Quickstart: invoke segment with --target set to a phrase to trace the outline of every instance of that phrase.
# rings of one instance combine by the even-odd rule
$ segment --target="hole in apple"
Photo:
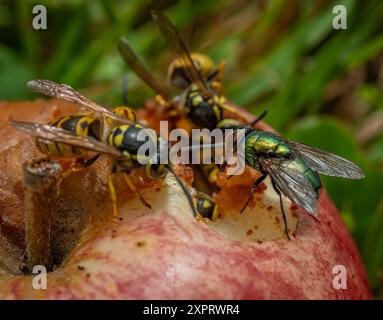
[[[267,241],[283,238],[287,238],[284,232],[284,224],[279,202],[279,198],[271,186],[271,182],[267,179],[265,182],[266,189],[259,193],[255,194],[249,206],[240,214],[240,210],[230,210],[226,209],[219,219],[215,221],[208,221],[207,224],[217,233],[228,239],[246,242],[256,242],[260,243]],[[291,202],[284,197],[283,204],[286,215],[289,234],[291,239],[296,229],[297,223],[297,217],[294,209],[292,209]],[[243,205],[242,201],[240,204]]]
[[[231,201],[232,205],[228,206],[225,200],[227,189],[222,189],[223,194],[219,193],[215,198],[218,203],[220,213],[220,217],[215,221],[204,219],[199,222],[204,223],[215,232],[224,238],[235,241],[248,242],[261,242],[279,239],[287,239],[284,230],[284,226],[279,205],[279,198],[272,188],[270,181],[266,179],[262,192],[257,192],[247,208],[240,214],[240,210],[244,203],[245,196],[241,199],[235,195]],[[172,176],[167,176],[164,186],[159,192],[154,192],[147,190],[143,192],[144,198],[150,202],[154,209],[142,208],[138,199],[129,199],[119,211],[129,219],[146,214],[160,214],[164,212],[172,215],[178,219],[182,219],[187,220],[187,223],[191,223],[193,219],[189,205],[183,193]],[[296,228],[298,219],[295,210],[288,199],[284,197],[283,202],[286,215],[290,238],[292,238]],[[234,195],[230,191],[229,194]]]
[[[284,224],[278,196],[273,189],[269,177],[258,187],[247,207],[242,213],[240,212],[248,197],[253,183],[259,177],[259,173],[247,167],[242,175],[228,177],[224,172],[219,173],[217,177],[217,185],[219,189],[209,190],[207,182],[201,183],[201,177],[196,174],[194,184],[200,188],[203,187],[205,192],[213,193],[220,212],[220,218],[215,221],[206,220],[206,222],[215,232],[228,239],[246,242],[262,242],[286,237],[284,230]],[[294,234],[297,224],[296,210],[292,208],[291,203],[286,197],[283,197],[283,204],[286,215],[288,228],[290,237]]]

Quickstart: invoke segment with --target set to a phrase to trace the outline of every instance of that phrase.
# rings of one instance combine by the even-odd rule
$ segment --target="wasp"
[[[48,125],[54,127],[63,129],[70,132],[74,135],[85,137],[91,137],[98,141],[102,141],[113,125],[120,123],[128,125],[134,124],[137,119],[135,112],[130,108],[126,106],[119,106],[110,111],[103,106],[99,105],[78,93],[69,86],[64,84],[58,84],[49,80],[32,80],[27,83],[27,88],[35,92],[62,99],[82,105],[90,111],[88,115],[71,115],[52,120]],[[99,153],[90,157],[88,150],[65,143],[60,143],[36,137],[35,144],[39,151],[50,158],[75,158],[77,165],[64,172],[60,177],[57,184],[59,187],[63,180],[72,174],[83,170],[93,164],[99,158]],[[132,190],[138,194],[132,183],[130,183]],[[149,205],[143,201],[147,207]]]
[[[366,176],[361,169],[355,164],[335,154],[301,143],[288,140],[271,132],[256,130],[253,126],[265,116],[265,112],[249,125],[238,126],[236,129],[244,129],[245,133],[243,142],[245,147],[244,159],[246,164],[260,172],[260,176],[253,184],[248,198],[241,210],[242,213],[247,206],[258,186],[269,176],[271,181],[272,187],[279,197],[279,202],[284,224],[284,231],[288,239],[290,239],[287,227],[287,222],[282,200],[282,194],[300,207],[305,209],[310,215],[317,219],[317,202],[322,185],[319,174],[330,176],[352,179],[361,179]]]
[[[193,52],[195,53],[190,53],[190,57],[195,67],[200,74],[202,79],[206,82],[211,83],[212,87],[219,89],[221,79],[223,74],[224,68],[224,63],[222,60],[217,67],[211,58],[204,54]],[[168,82],[174,86],[181,89],[185,89],[192,84],[192,79],[189,78],[188,73],[182,60],[178,59],[174,59],[170,64],[168,68]]]
[[[195,207],[197,212],[201,217],[206,218],[213,221],[217,220],[219,216],[218,209],[218,208],[215,202],[212,198],[212,197],[207,194],[203,192],[197,192],[193,197]]]
[[[28,83],[28,87],[34,91],[58,98],[77,103],[94,112],[100,113],[108,121],[116,122],[103,140],[99,139],[100,135],[94,136],[88,131],[88,134],[81,134],[76,130],[61,125],[39,124],[27,122],[13,121],[10,122],[13,127],[37,138],[40,145],[52,145],[56,146],[47,148],[53,150],[58,146],[75,149],[82,153],[88,151],[98,154],[105,154],[110,156],[114,160],[111,174],[108,179],[108,185],[110,192],[113,208],[114,221],[118,219],[118,214],[116,192],[113,181],[115,174],[119,173],[123,174],[124,178],[128,185],[146,206],[151,207],[137,190],[129,176],[132,170],[143,166],[144,159],[139,159],[138,149],[147,141],[142,141],[138,138],[140,134],[146,131],[145,137],[151,139],[153,143],[157,145],[157,153],[154,159],[146,159],[145,170],[146,174],[151,178],[156,179],[164,178],[168,172],[172,173],[185,194],[191,207],[193,213],[196,217],[197,215],[192,196],[183,182],[175,172],[170,164],[161,164],[159,160],[162,152],[168,152],[163,148],[167,148],[168,144],[164,142],[162,138],[158,137],[149,129],[140,124],[127,119],[121,116],[127,110],[119,109],[121,113],[113,112],[83,96],[69,86],[64,84],[60,84],[47,80],[35,80]],[[91,123],[84,120],[87,125]]]
[[[210,129],[219,128],[242,128],[246,129],[245,140],[245,163],[258,171],[262,174],[253,184],[249,197],[241,211],[246,208],[254,192],[267,176],[270,176],[272,185],[280,200],[280,205],[284,223],[285,233],[289,239],[286,217],[282,201],[282,193],[293,202],[305,209],[316,218],[316,208],[321,184],[319,173],[327,175],[352,179],[364,179],[364,174],[360,168],[351,162],[336,155],[304,144],[289,141],[271,133],[254,129],[255,124],[265,116],[267,111],[250,124],[239,125],[240,121],[236,119],[223,119],[223,110],[236,115],[239,119],[243,120],[229,104],[225,97],[217,93],[209,82],[214,80],[214,71],[211,76],[207,71],[211,66],[206,59],[193,58],[171,21],[162,12],[154,11],[152,15],[154,20],[158,25],[161,33],[168,43],[177,57],[175,65],[182,69],[182,73],[173,67],[169,69],[171,73],[171,80],[175,76],[174,72],[178,72],[178,78],[183,77],[184,81],[177,82],[186,85],[186,96],[184,106],[184,111],[189,119],[198,126]],[[212,180],[212,171],[208,171],[208,177]],[[220,77],[222,69],[215,74]],[[202,64],[206,62],[206,70]]]
[[[190,53],[187,47],[175,27],[171,22],[163,13],[156,11],[152,11],[152,15],[154,20],[158,25],[162,35],[167,41],[176,57],[170,64],[168,70],[168,77],[171,84],[184,90],[183,94],[171,100],[168,90],[164,86],[157,81],[135,52],[127,40],[123,37],[119,38],[118,48],[124,60],[130,67],[152,90],[158,94],[162,102],[176,108],[180,109],[183,114],[197,126],[210,129],[220,128],[224,119],[223,114],[225,110],[238,117],[241,117],[226,99],[223,95],[219,94],[213,89],[220,85],[218,84],[223,72],[224,63],[222,61],[217,68],[208,56],[198,53]]]
[[[175,27],[165,15],[157,11],[152,11],[153,20],[158,24],[161,33],[168,43],[176,56],[176,59],[171,62],[168,69],[168,78],[171,84],[184,90],[182,94],[174,99],[170,99],[169,91],[155,79],[144,63],[140,59],[129,43],[124,37],[120,38],[118,45],[119,50],[125,61],[138,76],[160,97],[159,101],[170,106],[171,109],[175,104],[175,109],[181,109],[181,113],[197,127],[206,128],[211,130],[217,128],[222,129],[238,126],[244,122],[236,119],[224,117],[224,110],[241,118],[239,114],[232,107],[223,95],[217,93],[216,89],[220,89],[220,80],[223,73],[224,64],[222,61],[217,68],[208,56],[198,53],[190,53],[187,47]],[[210,184],[214,184],[217,178],[216,175],[219,170],[216,166],[208,165],[201,165],[202,171]]]

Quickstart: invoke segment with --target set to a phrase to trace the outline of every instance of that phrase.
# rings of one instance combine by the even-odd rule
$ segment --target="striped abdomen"
[[[76,135],[84,137],[91,137],[101,141],[102,131],[102,127],[100,119],[88,116],[73,115],[71,116],[67,116],[51,121],[48,125],[66,130]],[[46,155],[52,156],[51,155],[63,157],[78,157],[83,155],[86,153],[83,149],[63,143],[60,143],[39,138],[35,138],[35,143],[40,152]]]
[[[187,116],[192,122],[201,127],[205,128],[212,129],[216,128],[218,123],[222,120],[223,117],[222,110],[217,103],[222,103],[221,99],[225,99],[221,96],[216,96],[206,99],[201,95],[200,91],[192,86],[192,88],[187,95],[184,109]]]
[[[204,193],[200,192],[199,192],[193,197],[194,199],[194,205],[196,209],[196,210],[202,217],[207,218],[214,221],[218,218],[218,209],[216,204],[212,198],[208,195]]]

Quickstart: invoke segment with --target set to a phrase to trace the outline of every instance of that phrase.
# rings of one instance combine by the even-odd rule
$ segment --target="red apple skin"
[[[296,236],[292,241],[284,239],[262,243],[242,243],[222,238],[202,222],[180,219],[166,212],[143,215],[123,221],[118,230],[118,237],[111,238],[111,231],[108,227],[88,242],[81,244],[65,263],[63,267],[48,275],[48,290],[33,290],[31,276],[12,276],[3,275],[0,284],[1,298],[16,299],[42,298],[47,299],[370,299],[370,294],[366,278],[358,252],[336,210],[326,195],[320,197],[320,225],[302,211],[298,209],[299,225]],[[347,268],[347,290],[337,290],[332,287],[333,267],[339,263]]]
[[[315,222],[303,209],[296,209],[299,221],[295,236],[290,242],[286,238],[262,243],[246,243],[223,238],[202,221],[196,220],[191,216],[183,195],[175,185],[166,186],[168,198],[162,196],[160,202],[152,200],[153,210],[140,209],[139,202],[127,200],[126,208],[122,210],[123,221],[119,224],[117,237],[111,238],[112,225],[108,223],[105,227],[80,241],[76,249],[72,252],[58,269],[48,275],[47,290],[37,290],[32,287],[32,275],[12,275],[0,272],[0,298],[5,299],[370,299],[371,295],[363,265],[357,249],[338,213],[325,191],[321,192],[318,205],[320,223]],[[332,281],[335,276],[332,272],[335,265],[343,265],[347,271],[347,289],[334,289]],[[160,206],[169,201],[173,206]]]

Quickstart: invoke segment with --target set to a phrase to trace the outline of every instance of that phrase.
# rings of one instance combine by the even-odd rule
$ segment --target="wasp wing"
[[[158,94],[160,94],[165,100],[169,100],[169,94],[159,83],[153,76],[152,74],[134,51],[126,38],[121,37],[118,42],[118,48],[124,60],[137,75],[153,90]]]
[[[295,150],[299,152],[303,160],[309,167],[318,172],[325,175],[345,178],[354,179],[361,179],[365,177],[365,175],[361,169],[355,164],[350,161],[332,153],[307,145],[301,143],[293,142],[288,142]]]
[[[154,20],[159,27],[161,33],[170,46],[172,50],[176,56],[181,62],[184,66],[190,81],[197,84],[199,88],[209,95],[211,94],[204,81],[202,76],[195,66],[191,57],[190,53],[180,35],[177,30],[173,24],[163,13],[159,11],[153,10],[151,13]]]
[[[104,143],[90,137],[83,137],[77,136],[68,131],[45,124],[40,124],[28,122],[14,121],[13,120],[9,122],[13,127],[30,135],[36,137],[60,143],[62,143],[78,147],[99,153],[102,153],[117,157],[121,157],[121,153],[116,149]]]
[[[38,79],[27,82],[27,88],[34,92],[40,93],[49,96],[61,99],[79,104],[87,108],[104,116],[117,121],[121,123],[130,124],[134,123],[112,112],[106,108],[87,98],[83,96],[78,92],[68,85],[64,84],[59,84],[55,82],[48,80],[44,80]]]
[[[188,77],[192,83],[195,83],[202,92],[205,97],[217,96],[206,84],[201,74],[196,67],[192,59],[189,51],[186,45],[182,39],[179,33],[175,27],[172,23],[163,13],[159,11],[153,10],[151,13],[154,20],[158,25],[161,33],[168,43],[178,59],[179,59],[185,68]],[[215,101],[222,109],[227,111],[238,116],[242,121],[247,122],[245,118],[238,113],[232,105],[231,103],[225,100],[226,101]]]
[[[267,159],[261,160],[261,164],[264,170],[268,173],[278,189],[293,202],[299,206],[307,210],[312,215],[316,216],[318,193],[313,187],[310,180],[305,175],[304,171],[300,170],[300,167],[296,166],[295,159],[289,160],[271,158]]]

